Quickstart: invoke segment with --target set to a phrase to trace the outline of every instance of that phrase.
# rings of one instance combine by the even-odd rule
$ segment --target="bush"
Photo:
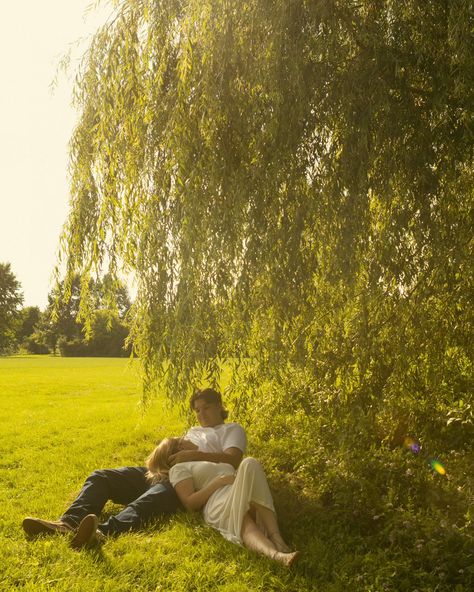
[[[116,315],[107,310],[97,310],[94,314],[91,330],[91,335],[87,341],[88,355],[92,356],[125,357],[130,355],[130,347],[125,348],[125,341],[128,335],[128,329],[122,321]]]
[[[87,338],[78,338],[68,339],[63,336],[58,341],[58,347],[61,355],[65,357],[126,357],[130,355],[131,351],[131,346],[125,347],[125,341],[128,335],[128,328],[117,316],[106,310],[97,310],[94,314],[91,329],[91,335]]]
[[[86,357],[89,355],[87,343],[80,339],[75,339],[68,341],[66,338],[62,337],[58,341],[58,346],[61,356],[66,357]]]
[[[21,345],[28,353],[38,355],[42,355],[49,354],[50,350],[47,345],[42,342],[40,336],[34,334],[24,339]]]

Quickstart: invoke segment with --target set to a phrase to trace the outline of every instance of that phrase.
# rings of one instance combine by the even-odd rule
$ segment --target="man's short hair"
[[[196,390],[193,394],[190,400],[190,407],[194,412],[194,405],[197,400],[203,400],[208,403],[215,404],[223,405],[222,400],[221,394],[217,391],[211,388],[207,388],[202,390]],[[223,408],[222,411],[222,418],[225,419],[228,417],[228,411]]]

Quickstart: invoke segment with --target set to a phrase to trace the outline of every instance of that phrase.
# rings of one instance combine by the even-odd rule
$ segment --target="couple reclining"
[[[148,457],[146,467],[127,467],[95,471],[89,476],[77,498],[59,520],[54,522],[29,517],[24,519],[23,528],[28,536],[49,533],[72,534],[71,546],[76,549],[102,542],[105,537],[137,528],[153,518],[173,513],[183,506],[192,511],[201,510],[206,523],[217,529],[227,539],[288,566],[292,565],[299,553],[291,551],[281,537],[272,498],[262,466],[253,458],[242,458],[246,448],[246,434],[238,423],[224,423],[227,413],[222,404],[221,395],[212,388],[194,393],[190,403],[200,425],[189,429],[184,438],[168,438],[162,441]],[[97,518],[108,500],[127,506],[123,510],[100,525]]]

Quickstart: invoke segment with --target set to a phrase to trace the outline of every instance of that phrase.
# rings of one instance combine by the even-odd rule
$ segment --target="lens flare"
[[[433,471],[434,471],[441,475],[445,475],[446,471],[444,467],[440,461],[436,459],[432,459],[430,462],[430,465]]]
[[[446,475],[446,470],[443,464],[437,459],[433,458],[425,451],[422,456],[428,463],[432,470],[440,475]],[[410,450],[415,454],[420,453],[421,449],[421,445],[413,437],[409,436],[405,436],[403,443],[404,447]]]
[[[412,452],[416,454],[420,452],[420,447],[419,443],[412,438],[407,436],[404,440],[404,443],[405,447],[409,448]]]

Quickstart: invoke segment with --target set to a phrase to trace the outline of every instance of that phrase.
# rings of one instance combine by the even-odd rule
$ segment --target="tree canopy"
[[[474,102],[474,15],[471,1],[408,0],[404,2],[369,0],[120,0],[114,18],[96,34],[78,72],[75,100],[81,116],[70,143],[71,207],[60,250],[66,266],[66,287],[76,271],[83,275],[83,314],[87,316],[88,278],[105,268],[113,279],[121,270],[135,275],[139,289],[132,313],[134,344],[146,371],[146,392],[157,380],[180,398],[204,378],[217,382],[223,361],[233,366],[232,396],[238,412],[264,434],[286,433],[290,442],[316,442],[327,451],[336,445],[353,446],[364,433],[364,445],[393,441],[409,430],[434,438],[465,442],[455,426],[473,425],[472,411],[467,403],[472,383],[472,229]],[[314,445],[304,466],[315,467]]]

